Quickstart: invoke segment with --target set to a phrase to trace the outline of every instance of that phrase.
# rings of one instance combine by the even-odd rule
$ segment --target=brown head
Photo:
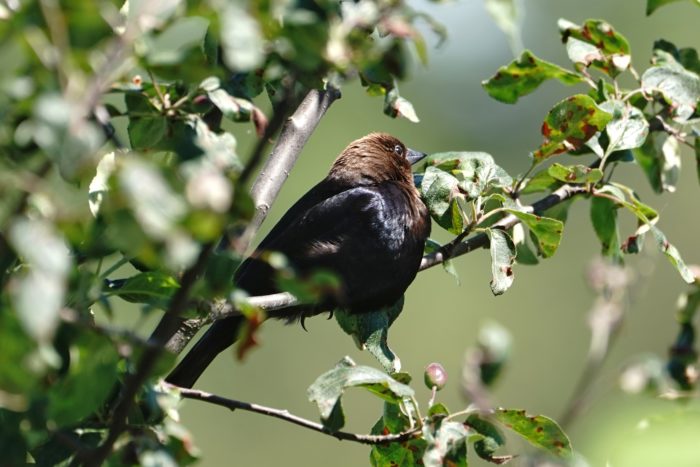
[[[426,154],[407,148],[400,140],[386,133],[373,133],[354,141],[347,146],[335,161],[329,172],[328,178],[341,183],[353,186],[372,185],[387,181],[397,181],[413,186],[411,166],[423,158]]]

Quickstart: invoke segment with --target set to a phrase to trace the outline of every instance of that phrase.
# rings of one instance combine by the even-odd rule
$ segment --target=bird
[[[307,192],[289,209],[234,274],[234,285],[252,296],[266,295],[280,292],[275,270],[265,259],[270,251],[282,253],[298,276],[304,277],[318,270],[328,271],[339,279],[339,289],[322,297],[318,303],[298,305],[268,313],[268,317],[294,322],[322,312],[341,308],[351,314],[375,311],[395,304],[403,295],[418,273],[426,241],[431,231],[430,215],[415,186],[411,166],[425,157],[424,153],[408,148],[399,139],[386,133],[371,133],[350,143],[335,160],[326,177]],[[234,343],[245,317],[236,315],[216,321],[166,378],[167,382],[177,386],[191,388],[216,356]]]

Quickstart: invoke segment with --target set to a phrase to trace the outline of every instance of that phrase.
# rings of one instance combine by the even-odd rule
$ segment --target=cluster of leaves
[[[399,96],[396,83],[405,77],[413,50],[425,62],[426,43],[412,23],[418,18],[431,20],[400,2],[364,0],[360,2],[247,2],[125,1],[119,10],[111,1],[87,2],[68,0],[60,2],[11,2],[0,5],[0,109],[0,339],[4,344],[0,362],[0,447],[5,463],[22,464],[29,458],[44,465],[66,462],[78,451],[82,457],[105,439],[124,380],[136,371],[139,359],[148,345],[140,328],[121,328],[108,321],[126,321],[113,306],[115,297],[141,305],[143,311],[173,308],[181,277],[227,229],[248,224],[253,205],[240,179],[246,167],[238,156],[238,135],[248,132],[237,122],[252,122],[263,147],[308,90],[341,85],[359,75],[370,93],[385,95],[385,112],[418,120],[409,102]],[[129,412],[127,426],[112,459],[145,464],[190,463],[197,454],[167,394],[148,385],[139,391],[137,408]],[[230,252],[211,254],[201,276],[188,295],[207,300],[232,293],[231,279],[240,259]],[[149,376],[153,382],[172,366],[172,356],[163,356]],[[183,318],[197,314],[194,306],[186,307]]]
[[[570,441],[554,421],[541,415],[531,416],[523,410],[502,409],[484,410],[473,408],[451,413],[444,404],[435,401],[435,393],[445,385],[446,375],[440,364],[430,364],[426,370],[426,384],[433,392],[426,414],[422,416],[414,389],[410,387],[411,377],[405,373],[396,373],[390,376],[385,373],[369,367],[357,365],[346,357],[332,369],[322,375],[310,386],[308,391],[309,399],[318,406],[323,424],[331,433],[340,430],[345,422],[341,398],[346,389],[357,387],[363,388],[384,401],[383,414],[371,430],[372,435],[379,436],[398,435],[398,440],[374,445],[370,455],[370,461],[372,466],[413,466],[421,463],[427,466],[468,465],[468,446],[472,445],[477,456],[494,463],[501,464],[511,459],[513,455],[497,455],[495,451],[505,444],[505,437],[501,429],[509,429],[554,458],[569,459],[573,454]]]
[[[560,242],[568,207],[577,199],[590,199],[591,220],[602,247],[602,254],[615,262],[621,262],[626,254],[640,252],[647,232],[687,283],[695,279],[678,252],[656,225],[659,218],[657,211],[641,201],[633,189],[611,180],[613,168],[618,164],[635,163],[644,171],[654,192],[675,191],[680,169],[681,145],[691,146],[700,162],[700,115],[697,110],[700,97],[700,81],[697,52],[691,48],[679,49],[667,41],[655,42],[652,66],[639,75],[633,66],[629,43],[625,37],[603,20],[588,20],[579,25],[560,19],[559,30],[575,70],[569,70],[545,61],[527,51],[482,84],[491,98],[513,104],[548,80],[555,79],[567,85],[585,84],[591,88],[586,94],[576,94],[559,102],[549,111],[542,124],[543,143],[530,153],[531,167],[525,176],[515,182],[485,153],[447,153],[432,155],[418,184],[434,221],[458,237],[445,248],[473,233],[486,233],[490,238],[493,275],[491,287],[494,294],[503,293],[513,282],[513,263],[535,264],[538,256],[546,258],[554,254]],[[565,186],[575,186],[580,194],[546,212],[534,213],[519,200],[526,195],[555,192]],[[622,240],[618,229],[617,212],[622,207],[637,219],[637,229]],[[579,158],[589,157],[588,163],[567,165],[556,162],[543,168],[550,160],[564,154]],[[520,222],[508,231],[493,223],[507,215],[515,216]],[[639,86],[626,90],[618,81],[622,73],[629,73]]]

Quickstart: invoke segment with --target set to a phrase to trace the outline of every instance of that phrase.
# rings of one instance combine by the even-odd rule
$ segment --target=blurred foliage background
[[[494,392],[498,405],[520,407],[558,419],[581,373],[589,343],[588,313],[594,297],[585,282],[585,270],[599,246],[589,221],[586,203],[574,204],[558,254],[535,267],[517,266],[515,284],[503,297],[491,295],[488,250],[481,250],[455,260],[461,285],[437,267],[420,274],[409,290],[404,311],[388,336],[406,371],[417,377],[430,361],[442,362],[454,384],[460,376],[466,347],[474,345],[481,324],[495,320],[512,332],[513,353]],[[441,3],[410,2],[415,8],[427,11],[447,27],[448,37],[443,46],[432,48],[436,41],[428,32],[430,65],[416,64],[400,92],[413,103],[421,123],[390,119],[380,113],[381,100],[367,96],[359,86],[344,86],[342,99],[335,103],[309,142],[264,225],[260,238],[298,197],[324,175],[335,157],[348,142],[371,131],[388,131],[403,140],[408,146],[427,152],[454,150],[487,151],[511,174],[521,173],[529,166],[528,152],[541,143],[540,125],[549,108],[572,91],[553,81],[512,107],[490,99],[479,84],[512,58],[507,39],[488,15],[482,2],[473,0]],[[677,331],[675,317],[677,296],[687,289],[661,255],[649,248],[629,261],[638,271],[622,331],[594,391],[595,398],[589,409],[567,429],[574,447],[595,467],[610,461],[613,466],[665,465],[694,466],[700,459],[694,440],[700,432],[700,413],[697,401],[681,405],[644,396],[624,395],[617,386],[621,368],[638,355],[652,353],[665,357]],[[358,351],[336,323],[319,317],[306,323],[309,330],[267,322],[260,334],[262,346],[238,363],[230,352],[218,358],[197,385],[204,390],[282,408],[314,420],[317,409],[306,400],[306,388],[318,374],[347,354],[360,363],[377,365],[369,355]],[[363,445],[343,442],[254,414],[229,411],[188,400],[180,413],[204,454],[200,465],[328,465],[330,458],[338,466],[366,465],[369,450]],[[588,18],[603,18],[629,39],[635,61],[641,69],[649,61],[653,42],[662,37],[680,46],[700,47],[700,10],[689,2],[678,2],[645,17],[644,0],[591,1],[559,0],[523,0],[523,45],[543,59],[564,65],[568,61],[555,23],[560,17],[579,23]],[[684,171],[676,194],[653,195],[639,170],[631,166],[620,167],[622,181],[642,188],[639,195],[659,208],[662,227],[690,264],[700,262],[697,245],[700,223],[693,208],[700,194],[689,150],[683,157]],[[368,432],[382,404],[371,396],[351,391],[346,396],[349,431]],[[466,403],[453,383],[438,396],[453,411]],[[429,390],[418,388],[421,403],[429,398]],[[645,430],[638,428],[646,420],[651,426]],[[516,452],[517,439],[508,448]]]

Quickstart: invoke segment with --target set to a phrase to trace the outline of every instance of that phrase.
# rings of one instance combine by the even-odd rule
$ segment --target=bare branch
[[[267,161],[252,187],[251,192],[256,211],[252,220],[241,237],[236,243],[235,248],[239,253],[244,253],[266,217],[282,186],[299,156],[305,144],[332,103],[340,97],[340,91],[330,85],[325,91],[311,90],[306,96],[292,116],[287,120]]]
[[[321,424],[292,414],[286,410],[273,408],[227,398],[202,391],[183,388],[165,383],[169,386],[179,391],[183,398],[193,399],[224,407],[233,410],[239,409],[261,414],[280,419],[299,426],[343,440],[353,441],[358,443],[372,445],[393,442],[402,442],[420,436],[421,428],[416,428],[401,433],[385,435],[376,435],[358,434],[340,431],[330,431]]]

